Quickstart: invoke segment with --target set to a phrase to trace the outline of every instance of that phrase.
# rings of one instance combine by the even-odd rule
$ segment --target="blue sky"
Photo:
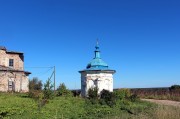
[[[84,69],[94,56],[94,53],[96,40],[98,37],[100,44],[101,56],[104,61],[108,63],[109,67],[117,71],[114,77],[114,88],[130,88],[153,87],[163,87],[170,86],[174,84],[180,84],[180,4],[180,0],[97,0],[0,0],[0,45],[6,46],[10,50],[15,50],[25,52],[25,69],[32,72],[30,78],[34,77],[38,77],[44,82],[50,75],[52,71],[47,68],[29,68],[32,67],[47,67],[56,66],[56,76],[57,84],[64,82],[69,89],[80,88],[80,75],[77,71]]]

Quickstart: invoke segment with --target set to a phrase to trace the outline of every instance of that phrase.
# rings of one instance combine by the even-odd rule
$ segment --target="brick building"
[[[29,82],[28,75],[29,77],[30,72],[24,71],[24,54],[22,52],[10,51],[8,50],[4,47],[0,46],[0,92],[14,91],[17,92],[28,92],[29,90],[28,86]]]

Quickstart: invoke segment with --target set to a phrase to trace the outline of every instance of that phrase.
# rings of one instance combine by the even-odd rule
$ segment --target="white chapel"
[[[86,69],[79,71],[80,74],[81,72],[81,95],[84,97],[86,97],[89,89],[92,88],[97,87],[98,89],[98,93],[100,93],[103,89],[107,90],[111,92],[113,92],[113,74],[117,71],[109,69],[108,65],[101,59],[100,55],[100,51],[98,41],[95,47],[95,56],[91,62],[87,65]]]

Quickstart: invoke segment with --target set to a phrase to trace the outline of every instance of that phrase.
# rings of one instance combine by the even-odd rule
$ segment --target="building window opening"
[[[14,66],[14,59],[9,59],[9,66],[12,67]]]

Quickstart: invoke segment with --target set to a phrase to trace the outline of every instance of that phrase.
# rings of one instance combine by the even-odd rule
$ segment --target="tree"
[[[41,80],[40,80],[36,77],[33,78],[33,79],[29,81],[29,94],[28,92],[29,97],[33,98],[37,100],[39,99],[40,95],[43,95],[41,94],[42,92],[42,87],[43,85]]]
[[[58,88],[57,91],[57,96],[72,96],[72,92],[66,88],[65,84],[63,83],[61,83]]]
[[[43,94],[44,94],[44,98],[47,99],[52,99],[54,96],[53,89],[54,85],[53,87],[51,80],[49,78],[44,85]]]
[[[40,80],[36,77],[33,78],[33,79],[29,81],[29,88],[30,92],[32,90],[42,90],[42,85],[43,87],[42,81]]]
[[[180,90],[180,85],[172,85],[169,89],[172,91],[179,90]]]

